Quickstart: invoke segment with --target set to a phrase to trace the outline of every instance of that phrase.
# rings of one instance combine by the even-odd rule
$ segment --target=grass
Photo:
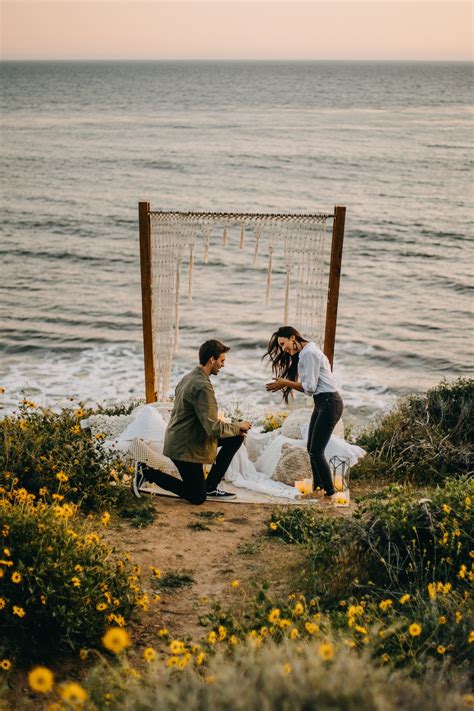
[[[175,570],[176,571],[171,570],[163,573],[160,579],[156,584],[156,588],[162,591],[169,592],[175,591],[181,588],[192,586],[195,582],[195,581],[192,575],[192,571],[186,570],[181,571]]]

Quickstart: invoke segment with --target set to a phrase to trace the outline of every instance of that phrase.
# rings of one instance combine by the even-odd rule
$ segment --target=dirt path
[[[132,562],[140,566],[144,588],[150,591],[157,585],[150,570],[152,566],[159,569],[164,577],[176,582],[177,587],[160,590],[161,600],[142,616],[134,630],[135,644],[156,646],[159,629],[166,628],[174,638],[198,640],[205,633],[198,618],[207,611],[211,602],[218,600],[224,608],[250,588],[254,581],[268,581],[272,593],[277,594],[291,592],[286,589],[288,579],[297,576],[302,554],[298,548],[266,535],[266,523],[274,506],[258,504],[237,505],[228,503],[210,502],[196,508],[174,498],[153,497],[158,516],[153,524],[141,529],[132,528],[129,524],[116,520],[106,536],[116,547],[129,552]],[[190,577],[190,584],[179,586],[179,578],[182,574]],[[235,580],[239,581],[238,594],[231,584]]]

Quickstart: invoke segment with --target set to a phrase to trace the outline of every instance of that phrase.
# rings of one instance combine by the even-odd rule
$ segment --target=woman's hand
[[[287,387],[287,382],[285,379],[281,378],[276,378],[271,382],[266,384],[266,390],[271,392],[275,392]]]

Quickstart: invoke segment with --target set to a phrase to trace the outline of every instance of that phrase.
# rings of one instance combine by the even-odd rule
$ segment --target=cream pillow
[[[312,414],[312,410],[305,408],[307,409],[300,409],[289,415],[283,423],[281,429],[281,434],[286,437],[299,440],[303,439],[301,431],[301,427],[309,423]]]
[[[153,468],[170,475],[179,478],[179,473],[172,460],[162,454],[163,443],[153,444],[153,446],[141,439],[135,438],[131,444],[128,453],[135,461],[144,463]]]
[[[274,470],[272,478],[277,481],[284,483],[291,486],[298,480],[302,480],[308,478],[312,479],[312,472],[309,455],[306,449],[300,446],[286,443],[281,447],[281,455],[277,465]]]

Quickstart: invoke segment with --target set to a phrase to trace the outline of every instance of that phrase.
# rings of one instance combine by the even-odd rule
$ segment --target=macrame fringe
[[[155,377],[158,400],[167,401],[170,387],[173,355],[179,348],[181,269],[188,253],[188,301],[193,301],[193,283],[196,249],[203,250],[203,262],[208,263],[212,235],[215,228],[220,228],[224,244],[228,244],[232,229],[240,227],[239,249],[244,249],[246,229],[253,230],[255,244],[247,244],[256,265],[264,234],[268,236],[268,256],[265,293],[265,304],[271,303],[273,283],[273,259],[278,267],[282,266],[285,274],[284,323],[292,322],[308,337],[321,344],[324,327],[325,302],[328,291],[323,288],[326,215],[300,219],[297,215],[253,217],[247,214],[221,215],[210,213],[188,214],[174,218],[162,213],[151,213],[151,253],[153,332],[153,345],[155,357]]]

